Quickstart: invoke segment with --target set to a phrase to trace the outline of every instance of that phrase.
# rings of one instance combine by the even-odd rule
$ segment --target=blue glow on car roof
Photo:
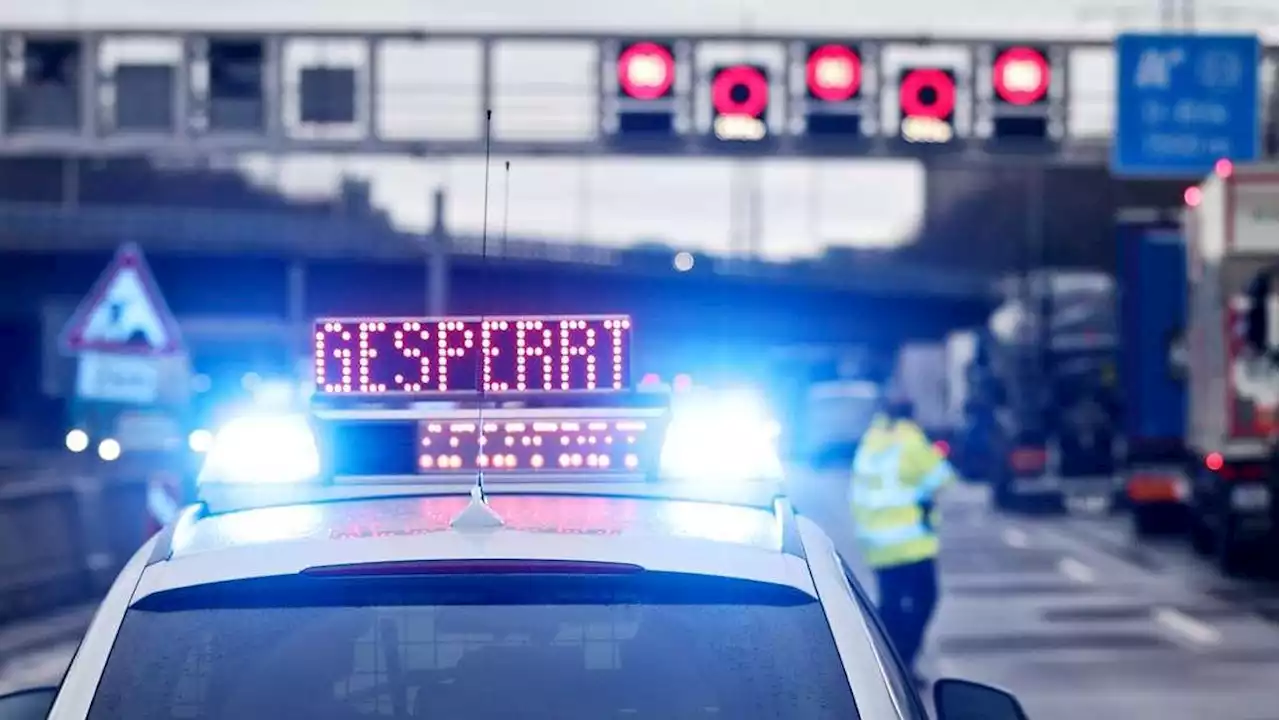
[[[707,540],[776,551],[781,551],[781,521],[770,510],[706,502],[634,498],[511,494],[490,496],[488,502],[505,523],[498,532],[519,532],[585,536],[647,536]],[[464,495],[357,500],[253,509],[202,518],[174,537],[173,558],[237,547],[300,541],[339,541],[420,536],[453,532],[449,523],[465,508],[470,499]]]

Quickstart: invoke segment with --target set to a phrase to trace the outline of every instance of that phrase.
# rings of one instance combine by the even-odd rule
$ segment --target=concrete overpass
[[[788,343],[848,340],[872,332],[877,338],[936,336],[979,315],[996,302],[987,279],[899,260],[889,253],[833,257],[785,264],[701,257],[687,273],[672,268],[673,249],[615,250],[526,238],[490,239],[488,259],[480,257],[480,238],[443,236],[447,255],[447,309],[451,313],[510,312],[629,312],[648,325],[693,334],[715,332]],[[320,314],[425,314],[434,276],[429,241],[357,220],[176,208],[82,208],[68,212],[48,205],[0,204],[0,252],[5,253],[0,285],[0,312],[12,316],[36,317],[43,298],[75,298],[86,292],[116,246],[127,240],[144,247],[171,306],[179,316],[229,316],[302,320]],[[901,314],[893,327],[883,319]]]

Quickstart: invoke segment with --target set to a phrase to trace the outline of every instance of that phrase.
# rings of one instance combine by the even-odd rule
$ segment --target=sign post
[[[1224,158],[1239,162],[1254,162],[1261,154],[1261,122],[1259,110],[1259,70],[1261,46],[1256,36],[1123,34],[1116,39],[1117,109],[1111,166],[1114,176],[1200,179],[1212,170],[1215,162]]]

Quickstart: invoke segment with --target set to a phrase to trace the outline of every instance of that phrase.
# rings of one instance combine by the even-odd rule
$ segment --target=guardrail
[[[130,471],[109,473],[74,472],[65,467],[28,470],[20,477],[9,471],[0,483],[0,624],[38,615],[100,597],[144,538],[146,475]]]

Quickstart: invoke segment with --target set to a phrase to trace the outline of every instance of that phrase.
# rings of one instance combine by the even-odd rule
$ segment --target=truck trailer
[[[1121,393],[1122,466],[1123,492],[1117,505],[1128,508],[1137,536],[1176,531],[1184,525],[1189,488],[1183,473],[1187,456],[1185,440],[1187,409],[1185,343],[1187,287],[1187,247],[1179,208],[1122,208],[1117,217],[1119,351],[1118,364]]]

